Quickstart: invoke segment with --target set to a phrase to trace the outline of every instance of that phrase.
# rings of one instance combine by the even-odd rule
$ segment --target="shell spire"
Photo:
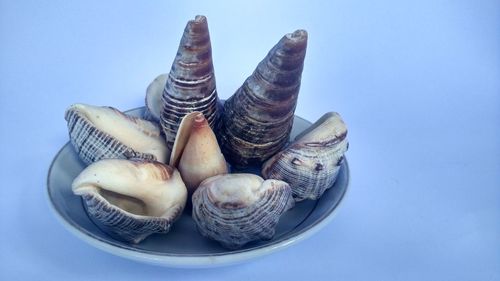
[[[166,81],[161,100],[162,104],[162,111],[160,117],[160,123],[164,132],[166,137],[167,147],[171,150],[174,143],[179,124],[183,117],[187,114],[194,111],[201,111],[205,116],[213,129],[218,118],[218,112],[217,107],[218,101],[211,50],[211,44],[206,17],[202,16],[196,16],[194,20],[190,20],[186,26],[180,43],[179,48]]]
[[[223,118],[220,137],[222,150],[232,164],[242,167],[261,163],[283,148],[288,140],[293,123],[294,113],[296,107],[307,44],[307,32],[303,30],[298,30],[292,33],[287,34],[272,48],[268,54],[259,64],[253,73],[236,92],[224,105]]]

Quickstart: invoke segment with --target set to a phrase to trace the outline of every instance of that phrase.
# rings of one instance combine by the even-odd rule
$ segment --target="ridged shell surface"
[[[186,203],[187,191],[178,171],[170,166],[154,161],[140,160],[106,159],[93,163],[81,172],[72,185],[72,189],[75,194],[81,196],[85,204],[88,215],[96,224],[102,230],[116,239],[134,243],[138,243],[153,233],[167,233],[175,220],[179,217]]]
[[[333,185],[336,179],[341,165],[344,158],[344,153],[348,150],[347,129],[345,124],[338,113],[330,112],[323,116],[308,129],[296,137],[295,141],[286,148],[265,162],[262,168],[262,174],[264,178],[282,180],[290,184],[296,201],[301,201],[305,199],[309,199],[316,200],[329,188]]]
[[[168,152],[164,138],[160,133],[160,127],[155,123],[135,117],[126,115],[114,108],[110,107],[102,107],[83,104],[74,104],[67,109],[65,113],[65,118],[67,122],[70,140],[81,160],[87,164],[103,159],[114,158],[128,159],[135,158],[154,160],[165,163],[167,159]]]
[[[224,104],[220,138],[222,150],[229,162],[237,166],[242,167],[261,163],[283,148],[287,142],[293,124],[294,112],[296,107],[307,44],[307,32],[303,30],[298,30],[290,34],[285,35],[270,51],[266,57],[259,64],[251,76],[247,78],[243,85]]]
[[[205,16],[197,16],[195,19],[188,22],[184,31],[179,47],[178,51],[169,74],[166,81],[162,96],[162,112],[160,118],[161,125],[166,137],[167,147],[171,150],[174,143],[179,124],[184,116],[189,113],[194,111],[198,111],[203,113],[211,127],[214,128],[219,116],[218,109],[218,102],[211,50],[211,45],[207,22]]]
[[[202,182],[192,197],[193,209],[192,215],[200,232],[204,236],[217,241],[227,248],[236,250],[251,241],[268,240],[274,236],[276,226],[282,214],[294,206],[294,202],[289,185],[283,181],[273,180],[265,180],[255,174],[229,174],[211,177]]]

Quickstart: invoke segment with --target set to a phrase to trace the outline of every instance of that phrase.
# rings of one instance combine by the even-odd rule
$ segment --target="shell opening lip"
[[[98,196],[108,204],[114,207],[119,209],[123,212],[127,213],[133,216],[156,216],[155,214],[151,214],[147,207],[147,204],[142,200],[138,198],[126,195],[120,193],[105,189],[106,188],[96,185],[82,185],[73,190],[75,194],[80,196],[87,195]]]

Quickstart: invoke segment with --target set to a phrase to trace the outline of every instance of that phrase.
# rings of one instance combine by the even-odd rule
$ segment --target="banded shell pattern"
[[[198,111],[203,113],[211,127],[214,128],[218,118],[218,102],[211,50],[211,45],[207,22],[205,16],[196,16],[196,18],[188,22],[184,31],[177,54],[175,58],[170,72],[167,78],[161,99],[162,107],[162,112],[160,116],[160,122],[166,137],[167,147],[171,150],[174,143],[179,124],[184,116],[189,113],[194,111]]]
[[[200,232],[204,236],[217,241],[223,246],[230,249],[237,249],[249,242],[254,241],[271,239],[275,233],[275,228],[282,214],[294,206],[294,202],[289,185],[283,181],[273,180],[264,180],[259,176],[251,174],[228,174],[211,177],[202,182],[192,197],[193,209],[192,215]]]
[[[128,159],[135,158],[154,160],[165,163],[167,159],[168,152],[164,138],[161,136],[159,126],[154,123],[135,117],[126,115],[114,108],[110,107],[101,107],[83,104],[74,104],[67,109],[65,114],[71,142],[81,160],[87,164],[103,159],[112,158]]]
[[[265,179],[276,179],[285,181],[289,183],[292,189],[294,198],[298,201],[306,199],[316,200],[329,188],[333,185],[336,179],[341,165],[344,158],[344,153],[348,150],[347,129],[345,124],[338,113],[331,112],[324,115],[309,128],[295,138],[294,142],[289,145],[286,149],[280,152],[265,162],[262,168],[262,174]]]
[[[260,164],[283,148],[288,141],[293,122],[294,112],[296,107],[307,44],[307,32],[303,30],[298,30],[290,34],[287,34],[273,47],[265,58],[259,64],[251,76],[247,78],[243,85],[224,104],[220,139],[222,150],[232,165],[243,167],[254,164]]]
[[[92,164],[82,171],[73,182],[72,187],[74,194],[81,196],[85,204],[88,215],[100,229],[117,239],[134,243],[138,243],[153,233],[165,233],[169,231],[173,222],[180,216],[186,203],[187,191],[178,171],[170,166],[154,161],[142,160],[106,159]]]

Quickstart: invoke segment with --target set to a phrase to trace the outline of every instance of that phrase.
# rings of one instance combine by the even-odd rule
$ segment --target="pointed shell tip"
[[[298,41],[301,40],[306,40],[308,36],[307,30],[299,29],[291,33],[286,34],[286,37],[289,39]]]

